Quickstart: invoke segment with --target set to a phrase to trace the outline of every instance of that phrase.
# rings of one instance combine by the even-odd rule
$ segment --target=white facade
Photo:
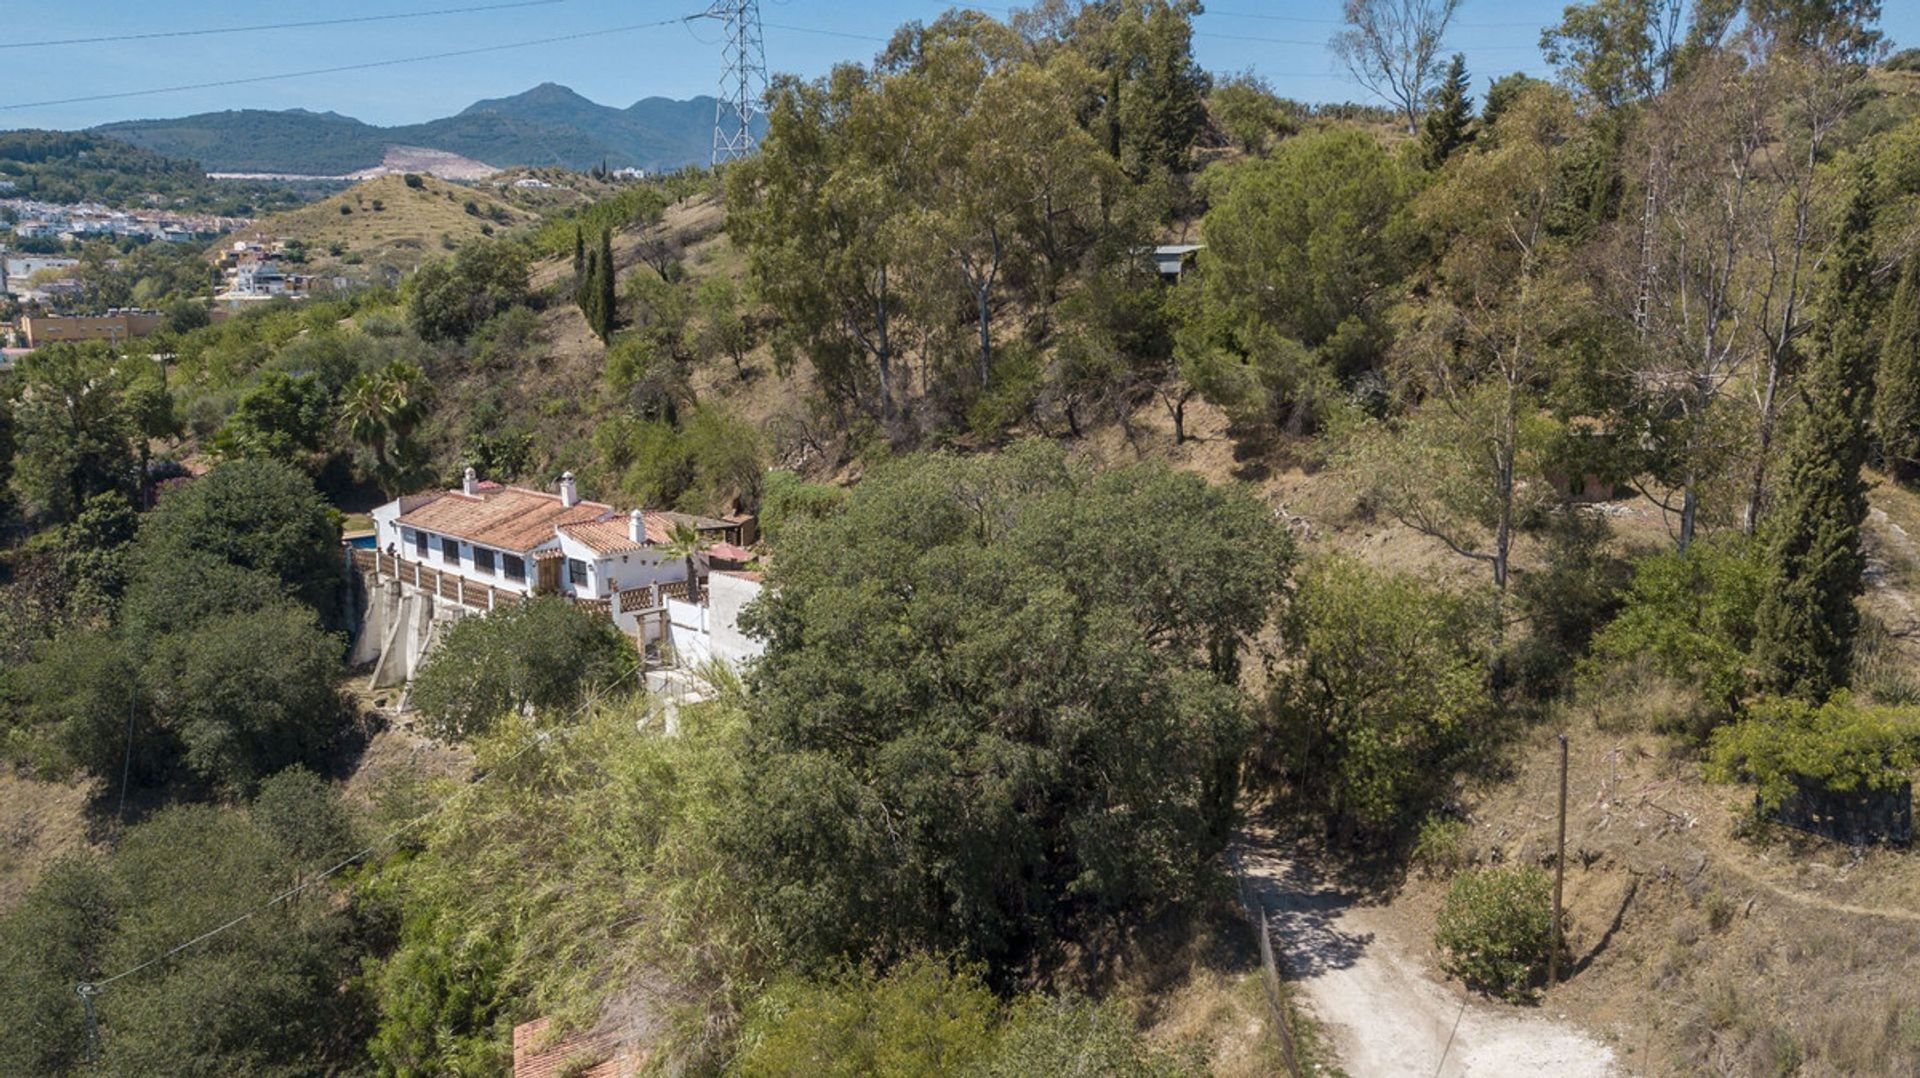
[[[559,593],[580,599],[605,600],[622,590],[685,581],[686,567],[684,558],[662,558],[656,550],[645,548],[603,553],[569,532],[567,524],[555,528],[551,536],[524,550],[511,550],[404,524],[399,519],[433,496],[429,495],[398,499],[375,509],[371,514],[374,523],[377,549],[425,567],[518,594],[531,594],[538,577],[536,563],[542,555],[559,554],[563,559],[559,573]]]
[[[642,550],[612,554],[600,554],[577,538],[562,530],[556,544],[566,559],[561,576],[562,587],[566,594],[587,599],[606,599],[621,590],[682,581],[686,578],[684,559],[663,559],[656,550]]]

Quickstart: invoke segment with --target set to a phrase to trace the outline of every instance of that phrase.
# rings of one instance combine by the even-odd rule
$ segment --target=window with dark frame
[[[450,537],[442,537],[442,551],[443,561],[450,565],[458,565],[460,561],[460,545],[459,541]]]
[[[483,575],[493,575],[495,568],[495,556],[494,551],[476,546],[473,553],[474,567],[476,572]]]
[[[585,587],[588,583],[587,565],[583,560],[568,558],[568,570],[570,582],[577,587]]]
[[[507,579],[517,581],[524,581],[526,577],[525,561],[522,557],[508,554],[503,554],[501,558],[503,574]]]
[[[422,531],[416,530],[413,533],[414,546],[417,558],[424,559],[428,556],[428,545],[429,539],[428,534]]]

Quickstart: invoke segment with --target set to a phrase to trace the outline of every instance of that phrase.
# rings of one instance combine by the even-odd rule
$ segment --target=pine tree
[[[1859,618],[1854,599],[1862,592],[1865,560],[1860,541],[1868,487],[1861,474],[1869,451],[1867,417],[1871,414],[1876,353],[1873,315],[1870,184],[1863,178],[1851,199],[1839,249],[1824,279],[1812,360],[1801,388],[1803,411],[1788,449],[1777,511],[1769,526],[1773,581],[1757,611],[1755,656],[1773,690],[1821,700],[1847,684]]]
[[[1908,260],[1887,313],[1887,333],[1881,352],[1875,400],[1875,424],[1881,457],[1888,471],[1900,482],[1910,485],[1920,482],[1920,254]]]
[[[609,341],[617,320],[617,309],[615,264],[612,252],[610,230],[602,230],[598,255],[599,275],[595,282],[597,294],[596,309],[599,319],[596,329],[603,341]]]
[[[1462,54],[1455,53],[1435,97],[1433,106],[1426,117],[1421,139],[1423,157],[1428,170],[1436,170],[1455,152],[1473,140],[1471,126],[1473,115],[1469,77]]]

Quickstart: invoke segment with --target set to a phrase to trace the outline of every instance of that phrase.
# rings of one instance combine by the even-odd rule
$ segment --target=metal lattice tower
[[[753,120],[764,113],[764,100],[769,81],[765,58],[758,0],[714,0],[704,16],[724,21],[726,38],[724,47],[725,65],[720,82],[712,151],[712,165],[749,155],[754,147]]]

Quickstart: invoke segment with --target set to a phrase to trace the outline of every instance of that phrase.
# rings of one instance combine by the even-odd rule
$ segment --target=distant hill
[[[324,271],[377,280],[413,270],[429,259],[445,256],[460,245],[486,233],[531,224],[536,216],[513,206],[484,189],[453,184],[428,177],[416,177],[417,188],[402,175],[387,175],[365,181],[327,199],[284,213],[257,220],[247,234],[231,239],[298,240],[307,247],[307,272]]]
[[[439,150],[496,167],[559,166],[580,171],[599,164],[664,171],[709,160],[716,99],[701,96],[688,101],[649,97],[623,110],[598,104],[561,85],[548,83],[510,97],[477,102],[456,115],[418,124],[383,128],[332,112],[242,110],[207,113],[175,119],[124,121],[93,129],[161,154],[196,160],[206,171],[341,176],[380,166],[392,146]]]
[[[115,206],[159,204],[187,210],[245,216],[297,203],[298,195],[283,188],[215,183],[192,161],[164,155],[96,133],[31,130],[0,131],[0,178],[13,186],[8,196],[62,203],[93,201]]]

